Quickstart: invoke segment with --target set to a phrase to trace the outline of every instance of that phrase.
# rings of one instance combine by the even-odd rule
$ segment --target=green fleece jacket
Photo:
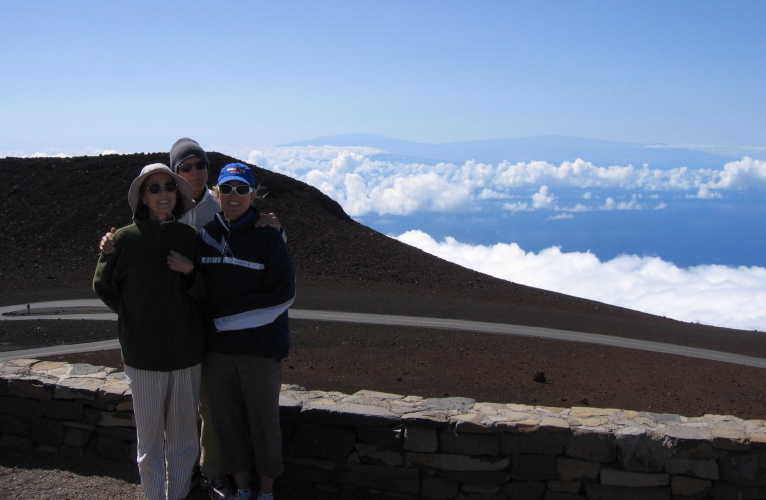
[[[161,223],[150,220],[142,220],[120,229],[114,235],[116,251],[108,255],[101,253],[93,280],[93,289],[101,300],[118,315],[119,336],[123,362],[133,368],[156,371],[171,371],[190,367],[202,362],[204,354],[203,329],[200,304],[204,298],[205,288],[201,272],[199,272],[200,241],[197,229],[176,221]],[[189,275],[170,270],[166,260],[172,249],[195,262],[195,270]]]

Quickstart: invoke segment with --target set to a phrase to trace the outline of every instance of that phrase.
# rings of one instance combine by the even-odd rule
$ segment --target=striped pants
[[[199,364],[189,368],[167,372],[142,370],[125,366],[125,372],[128,377],[132,393],[137,435],[137,461],[143,490],[147,500],[181,500],[189,493],[192,473],[199,450],[199,442],[197,438],[197,410],[199,399],[201,368]]]

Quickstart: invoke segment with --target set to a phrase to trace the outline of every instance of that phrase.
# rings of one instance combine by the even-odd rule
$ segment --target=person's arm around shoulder
[[[119,260],[119,254],[116,250],[116,246],[114,240],[114,229],[108,233],[113,248],[111,253],[102,252],[99,258],[92,282],[93,289],[97,296],[114,312],[118,312],[119,304],[119,291],[115,275],[116,268]]]
[[[259,218],[256,220],[255,225],[257,227],[272,227],[278,230],[285,242],[287,241],[287,236],[277,217],[274,213],[259,212]]]
[[[114,234],[117,230],[112,226],[111,230],[106,233],[105,234],[100,241],[99,246],[99,251],[105,254],[109,254],[114,253],[115,249],[116,249],[114,241]]]

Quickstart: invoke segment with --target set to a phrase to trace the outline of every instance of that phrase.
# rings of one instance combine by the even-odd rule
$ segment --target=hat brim
[[[139,175],[131,184],[128,195],[129,204],[135,219],[140,197],[140,189],[146,178],[156,173],[164,173],[172,177],[177,185],[177,190],[183,203],[183,210],[182,214],[187,212],[193,208],[195,204],[193,197],[193,191],[190,183],[185,179],[179,175],[171,171],[169,167],[160,163],[144,166]]]
[[[242,177],[236,176],[229,176],[224,179],[225,180],[219,181],[219,184],[224,184],[230,181],[235,180],[240,181],[245,184],[254,188],[258,186],[256,186],[250,181]]]

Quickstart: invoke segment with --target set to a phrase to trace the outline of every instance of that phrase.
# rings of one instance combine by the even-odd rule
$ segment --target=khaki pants
[[[279,399],[283,366],[280,361],[248,355],[226,355],[211,351],[205,358],[205,375],[213,422],[220,447],[220,457],[224,472],[228,474],[249,471],[254,465],[258,473],[270,478],[275,478],[282,474],[284,467],[282,456],[282,443],[279,416]]]

